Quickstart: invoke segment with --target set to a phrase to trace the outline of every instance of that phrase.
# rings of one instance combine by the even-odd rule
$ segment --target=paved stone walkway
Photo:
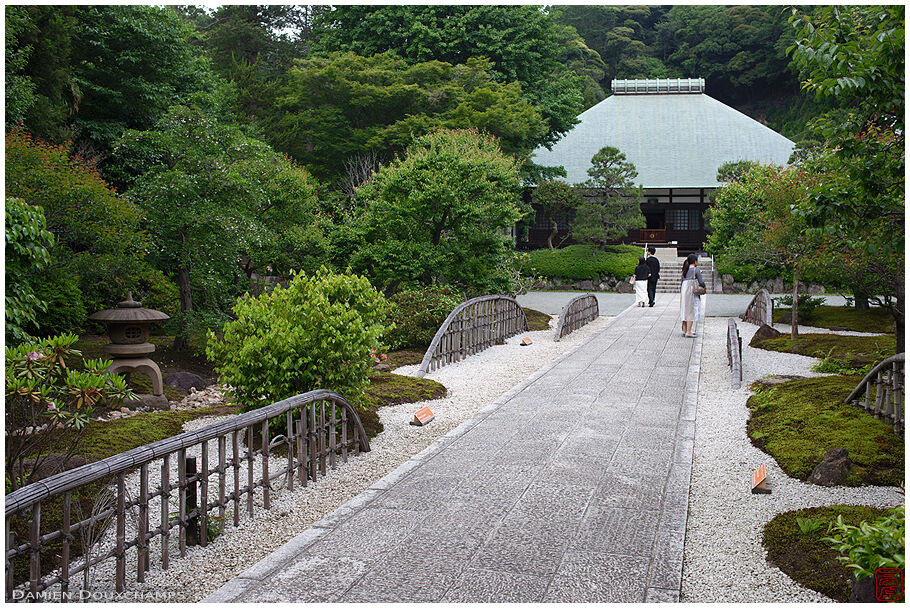
[[[596,335],[541,370],[366,491],[209,596],[205,601],[430,602],[606,602],[678,601],[693,451],[701,340],[682,337],[678,320],[678,296],[659,294],[655,308],[629,308]]]

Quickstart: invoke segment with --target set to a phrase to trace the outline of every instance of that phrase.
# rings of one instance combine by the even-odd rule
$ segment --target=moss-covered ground
[[[840,514],[845,524],[857,526],[862,521],[873,520],[885,514],[886,510],[859,506],[836,505],[827,507],[809,508],[786,512],[776,516],[764,527],[763,545],[768,552],[768,560],[797,582],[834,600],[846,602],[852,589],[852,571],[835,558],[840,554],[821,538],[828,536],[829,524],[834,523]],[[821,526],[816,530],[804,533],[799,528],[796,518],[820,520]]]
[[[763,388],[752,385],[759,391],[746,402],[750,412],[747,432],[753,444],[773,457],[788,475],[805,481],[829,449],[846,448],[855,465],[843,485],[898,485],[904,480],[904,443],[884,420],[877,419],[857,406],[842,403],[857,384],[857,377],[826,376],[787,382],[773,387]]]
[[[859,311],[854,308],[847,308],[843,306],[831,306],[823,305],[815,308],[809,318],[803,320],[801,324],[819,328],[845,327],[851,331],[875,333],[893,333],[894,317],[888,310],[880,307],[873,307],[866,311]],[[789,323],[791,308],[774,308],[773,317],[775,323]]]
[[[527,318],[529,331],[540,331],[549,329],[549,323],[551,316],[545,313],[529,308],[523,308]]]
[[[894,354],[896,350],[896,342],[894,336],[846,336],[835,334],[802,334],[794,341],[787,335],[760,341],[753,346],[771,351],[792,353],[819,358],[827,357],[850,367],[861,367],[878,362]]]
[[[532,276],[555,277],[577,280],[591,280],[606,276],[627,277],[633,273],[639,257],[643,255],[643,249],[629,245],[606,246],[603,250],[591,245],[579,244],[557,249],[542,249],[529,251],[529,261],[523,272]]]

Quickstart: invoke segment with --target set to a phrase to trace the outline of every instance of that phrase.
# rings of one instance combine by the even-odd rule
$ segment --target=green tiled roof
[[[541,166],[564,166],[569,183],[585,182],[592,157],[602,146],[612,146],[621,150],[638,171],[637,183],[647,188],[706,188],[719,186],[716,176],[718,167],[726,161],[751,160],[766,163],[786,164],[794,146],[792,141],[742,113],[704,94],[633,94],[613,95],[581,114],[579,123],[549,150],[543,147],[536,150],[531,160]]]

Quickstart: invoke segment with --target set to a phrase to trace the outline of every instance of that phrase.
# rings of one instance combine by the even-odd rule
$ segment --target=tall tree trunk
[[[798,269],[794,270],[792,299],[791,320],[791,339],[798,339],[798,294],[799,278],[800,274]]]
[[[853,292],[854,296],[854,303],[856,311],[867,311],[870,309],[869,300],[868,294],[861,290],[854,288]]]
[[[547,244],[549,249],[554,249],[553,240],[556,235],[558,231],[558,223],[553,219],[551,214],[547,211],[546,217],[549,224],[550,224],[551,230],[547,238]]]
[[[177,333],[172,348],[176,351],[184,351],[189,349],[188,333],[189,317],[192,313],[192,294],[190,280],[190,271],[188,259],[184,258],[182,263],[178,268],[177,273],[181,314]],[[179,237],[182,245],[181,249],[185,252],[186,236],[184,232],[180,232]]]

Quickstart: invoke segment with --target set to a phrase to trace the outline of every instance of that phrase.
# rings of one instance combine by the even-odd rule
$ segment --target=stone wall
[[[634,291],[634,287],[624,279],[606,276],[595,280],[582,280],[564,279],[557,277],[547,278],[534,284],[531,288],[533,290],[550,291],[581,290],[579,291],[598,292],[631,293]]]

